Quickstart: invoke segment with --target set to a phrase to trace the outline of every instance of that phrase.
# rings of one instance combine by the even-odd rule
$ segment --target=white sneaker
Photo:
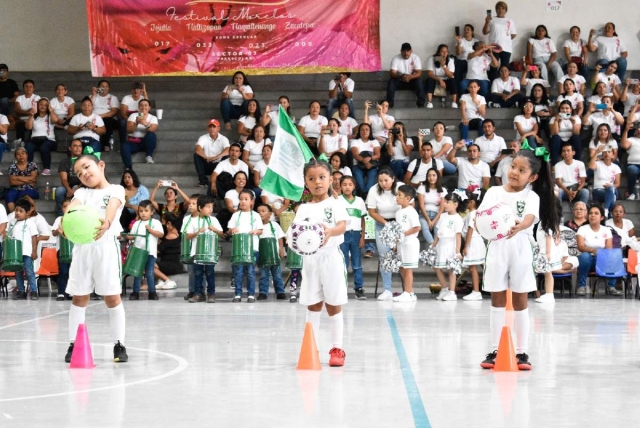
[[[393,293],[390,291],[386,290],[376,298],[378,299],[376,300],[383,301],[388,301],[393,299]]]
[[[16,280],[9,280],[7,286],[7,290],[10,292],[17,287],[17,285]]]
[[[636,195],[633,193],[631,193],[627,199],[628,200],[636,200]]]
[[[483,300],[481,292],[477,292],[473,291],[467,295],[466,294],[463,298],[463,300],[468,301],[479,301]]]
[[[458,108],[458,104],[456,102],[452,102],[451,104],[451,108],[453,109],[457,109]]]
[[[393,302],[413,302],[417,300],[415,293],[412,293],[404,292],[398,296],[393,298]]]
[[[442,300],[445,301],[457,301],[458,298],[457,297],[456,293],[449,290],[449,292],[444,296]]]
[[[167,290],[176,289],[177,289],[177,283],[174,281],[170,279],[164,283],[164,285],[163,289]]]
[[[540,303],[551,303],[555,302],[555,299],[553,293],[545,293],[545,294],[540,296],[540,297],[535,299],[535,302]]]
[[[441,300],[449,293],[449,289],[447,288],[441,288],[441,290],[436,298],[437,300]]]
[[[161,280],[156,283],[156,289],[164,289],[165,281],[163,280]]]
[[[147,156],[146,159],[146,163],[153,164],[155,163],[152,157],[151,156]]]
[[[433,109],[433,103],[429,102],[426,104],[426,108],[429,109]]]

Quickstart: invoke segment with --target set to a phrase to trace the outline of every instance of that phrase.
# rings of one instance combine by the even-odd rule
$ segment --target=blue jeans
[[[83,137],[78,139],[81,140],[83,145],[83,149],[88,146],[92,147],[95,153],[96,152],[101,152],[102,150],[102,146],[99,140],[89,137]]]
[[[629,194],[633,194],[635,185],[640,174],[640,165],[628,164],[626,170],[627,176],[627,190]]]
[[[398,90],[410,90],[416,94],[417,99],[416,103],[418,107],[424,107],[426,98],[424,82],[420,77],[407,82],[405,82],[399,79],[390,78],[387,84],[387,91],[386,100],[388,101],[390,109],[394,107],[395,92]]]
[[[55,192],[56,210],[56,214],[59,216],[63,215],[62,208],[62,203],[63,203],[65,198],[66,198],[67,191],[65,187],[61,185],[60,185],[56,187]]]
[[[6,151],[8,151],[8,145],[1,140],[0,141],[0,162],[2,161],[3,153]]]
[[[433,243],[436,233],[436,229],[435,224],[432,232],[426,220],[420,212],[419,217],[419,222],[420,220],[422,234],[424,238],[428,245],[430,245]],[[436,211],[427,211],[427,214],[430,220],[432,220],[436,217],[437,213]]]
[[[476,80],[479,84],[480,88],[478,94],[486,98],[489,96],[490,82],[489,80]],[[468,86],[471,81],[470,79],[464,79],[460,85],[460,95],[464,94],[468,92],[467,90]]]
[[[156,262],[156,257],[149,255],[145,266],[145,275],[147,280],[148,290],[150,292],[156,292],[155,285],[154,269]],[[141,278],[135,277],[133,284],[133,291],[139,293],[141,284]]]
[[[390,247],[383,244],[380,238],[380,233],[384,227],[381,223],[375,222],[375,235],[377,251],[380,258],[391,250]],[[385,291],[392,291],[392,272],[384,270],[380,266],[380,273],[382,277],[383,285]]]
[[[215,295],[215,265],[211,265],[193,264],[194,276],[194,280],[195,294],[198,295],[203,294],[203,283],[206,276],[207,282],[207,294],[211,296]]]
[[[22,271],[16,272],[16,283],[19,291],[24,292],[25,290],[23,274],[27,273],[26,274],[28,281],[29,286],[32,293],[37,292],[37,284],[33,265],[33,261],[32,257],[23,255],[23,260],[24,268]]]
[[[142,143],[132,143],[128,140],[122,143],[121,144],[121,157],[126,169],[132,169],[132,162],[131,155],[142,151],[146,151],[146,156],[153,156],[155,150],[157,145],[157,138],[155,132],[147,132],[141,142]]]
[[[586,287],[586,282],[587,276],[589,272],[595,271],[595,267],[596,257],[590,253],[582,253],[578,256],[579,264],[577,272],[578,276],[578,280],[577,287]],[[608,287],[615,287],[615,279],[613,279],[608,281]]]
[[[583,188],[578,193],[571,203],[571,204],[575,204],[577,202],[582,202],[586,204],[588,203],[589,195],[589,194],[588,190]],[[559,188],[559,194],[558,196],[561,201],[569,201],[567,194],[565,194],[563,190]]]
[[[627,68],[627,62],[626,58],[620,57],[615,60],[618,66],[617,71],[616,73],[622,82],[624,83],[625,79],[625,76]],[[609,62],[608,60],[600,60],[596,61],[596,65],[600,64],[603,68],[604,69],[606,68]]]
[[[59,271],[57,279],[58,294],[63,294],[66,292],[66,288],[68,280],[69,274],[70,263],[62,263],[58,261],[58,266]],[[59,261],[60,253],[58,250],[57,254]]]
[[[33,199],[39,199],[39,194],[37,190],[33,189],[18,190],[16,189],[9,189],[5,195],[5,199],[8,205],[10,203],[15,203],[16,200],[23,196],[29,196]]]
[[[328,119],[332,118],[333,112],[340,107],[341,104],[346,103],[349,105],[349,117],[355,118],[353,101],[351,98],[347,99],[343,97],[340,97],[341,93],[338,93],[338,97],[334,99],[330,99],[327,104],[327,113],[326,117]]]
[[[187,264],[187,271],[189,276],[188,285],[189,292],[195,292],[195,265],[193,264]]]
[[[357,165],[353,165],[352,168],[353,175],[356,181],[356,184],[362,195],[366,195],[371,187],[372,187],[376,184],[378,169],[374,167],[370,169],[362,169]]]
[[[399,181],[403,181],[405,175],[408,167],[409,162],[408,161],[400,160],[393,160],[390,162],[390,166],[394,173],[396,177]]]
[[[9,98],[0,98],[0,114],[2,114],[6,116],[9,116],[11,103],[9,102]]]
[[[232,265],[232,272],[234,277],[235,285],[235,296],[242,296],[242,290],[243,280],[246,273],[247,281],[247,296],[251,296],[255,295],[255,265]],[[257,250],[254,254],[254,261],[257,260],[258,253]]]
[[[536,147],[537,149],[537,143],[535,138],[536,137],[530,136],[526,138],[526,139],[530,147],[535,149]]]
[[[614,186],[610,186],[604,190],[604,188],[598,189],[593,189],[592,194],[592,198],[603,203],[604,208],[608,210],[610,216],[613,207],[616,201],[618,194],[617,190]]]
[[[521,94],[516,94],[512,96],[506,101],[502,98],[496,94],[492,93],[487,101],[495,103],[499,105],[503,108],[509,108],[514,107],[516,103],[521,103],[518,105],[522,105],[522,101],[526,98]]]
[[[238,119],[247,112],[248,101],[246,99],[240,106],[233,105],[229,99],[227,98],[221,100],[220,108],[224,123],[229,123],[233,119]]]
[[[26,143],[26,148],[28,155],[28,161],[31,162],[33,161],[35,152],[40,151],[44,170],[45,169],[51,169],[51,151],[56,149],[57,145],[56,141],[49,140],[43,137],[35,137]]]
[[[473,129],[478,131],[479,136],[484,136],[482,125],[482,119],[477,118],[469,120],[469,125],[466,125],[462,122],[460,122],[459,127],[461,135],[461,140],[467,140],[469,136],[469,129]]]
[[[362,260],[361,250],[359,244],[361,233],[360,231],[346,231],[344,234],[344,242],[339,245],[344,257],[347,270],[349,266],[349,258],[351,255],[351,262],[354,278],[354,291],[363,287]]]
[[[446,176],[450,175],[454,175],[458,172],[456,166],[449,162],[448,160],[444,159],[439,159],[442,161],[443,165],[443,174]]]
[[[276,265],[278,266],[262,267],[260,269],[259,293],[267,295],[269,290],[269,279],[270,275],[273,277],[274,287],[276,294],[284,293],[284,282],[282,276],[282,270],[280,265]]]
[[[559,161],[562,146],[570,144],[575,152],[574,159],[579,160],[581,159],[581,152],[582,146],[581,140],[579,135],[572,135],[566,143],[561,139],[559,135],[553,135],[550,140],[551,164],[554,165]]]

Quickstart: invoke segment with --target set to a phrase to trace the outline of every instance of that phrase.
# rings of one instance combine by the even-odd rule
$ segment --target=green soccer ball
[[[63,230],[66,237],[75,244],[85,244],[92,243],[95,239],[96,229],[101,226],[100,216],[94,208],[83,205],[79,205],[68,210],[64,216],[62,222]]]

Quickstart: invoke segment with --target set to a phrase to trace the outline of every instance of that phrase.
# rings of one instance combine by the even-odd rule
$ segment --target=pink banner
[[[95,77],[162,74],[168,75],[213,74],[230,74],[239,69],[255,74],[271,74],[352,71],[377,71],[381,69],[379,33],[379,0],[265,0],[216,2],[195,0],[87,0],[91,53],[92,72]]]

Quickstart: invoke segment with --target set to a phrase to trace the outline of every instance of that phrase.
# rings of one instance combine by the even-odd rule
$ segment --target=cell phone
[[[570,119],[571,117],[571,113],[561,113],[559,114],[562,119]]]
[[[501,152],[501,154],[506,155],[510,155],[514,153],[514,150],[512,149],[503,149]]]
[[[529,65],[527,68],[528,71],[534,71],[538,70],[538,67],[535,65]]]
[[[419,134],[422,136],[426,136],[430,135],[430,129],[426,128],[423,128],[419,129]]]
[[[438,55],[439,56],[434,56],[434,62],[439,62],[441,65],[444,59],[442,56]]]
[[[605,110],[607,108],[607,104],[603,103],[599,103],[595,105],[596,110]]]
[[[455,35],[459,37],[460,35],[460,28],[459,26],[455,26]]]
[[[465,139],[465,144],[468,146],[472,145],[474,142],[475,141],[471,139],[467,139],[466,141]]]
[[[170,180],[161,180],[161,185],[164,187],[171,187],[172,185],[172,181]]]
[[[604,34],[604,28],[600,28],[596,30],[596,35],[600,35]]]
[[[490,9],[488,10],[486,10],[486,12],[487,16],[491,16],[492,12]]]
[[[635,85],[636,85],[640,83],[640,79],[630,79],[630,84]]]

